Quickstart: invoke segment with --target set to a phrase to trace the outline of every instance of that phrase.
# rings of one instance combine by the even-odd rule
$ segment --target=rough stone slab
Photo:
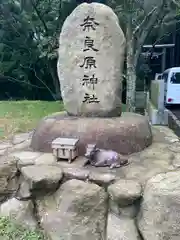
[[[11,151],[11,150],[13,146],[10,142],[7,141],[3,142],[4,141],[0,142],[0,156],[2,156],[6,154],[10,151]]]
[[[27,228],[34,230],[37,228],[37,223],[33,215],[33,205],[31,201],[20,201],[14,198],[12,198],[0,205],[0,216],[7,217],[11,219],[17,223]]]
[[[168,146],[169,150],[174,153],[178,153],[179,155],[180,151],[180,142],[177,142]]]
[[[19,160],[23,159],[21,160],[26,159],[28,160],[35,159],[41,155],[43,153],[39,152],[27,151],[21,151],[17,152],[10,154],[15,157],[21,159]]]
[[[73,161],[70,163],[69,164],[67,160],[61,160],[56,162],[57,165],[64,169],[65,168],[76,168],[74,169],[79,168],[81,169],[81,168],[85,169],[87,168],[83,168],[84,162],[88,159],[84,158],[86,157],[80,156],[78,157]]]
[[[16,191],[17,187],[16,181],[17,167],[17,160],[15,157],[9,156],[4,156],[0,157],[0,199],[1,201],[4,197],[8,197],[9,196]]]
[[[32,166],[29,166],[21,168],[21,172],[24,178],[28,183],[31,190],[33,191],[40,190],[43,192],[47,190],[48,191],[54,190],[58,187],[59,183],[63,176],[63,174],[61,168],[59,167],[47,165],[36,165]]]
[[[30,139],[32,137],[32,133],[34,132],[29,132],[27,133],[22,133],[14,135],[12,139],[12,144],[16,145],[26,141]]]
[[[120,170],[123,170],[124,176],[127,179],[133,179],[138,182],[141,183],[142,187],[144,187],[147,181],[154,176],[158,174],[176,169],[175,165],[175,161],[177,165],[178,163],[178,157],[179,153],[175,153],[177,152],[171,150],[171,149],[174,144],[179,144],[177,143],[170,144],[159,142],[155,142],[150,146],[142,151],[138,153],[132,154],[129,159],[130,163],[130,164],[122,169]]]
[[[89,177],[89,181],[91,181],[101,186],[106,187],[111,184],[116,180],[116,176],[112,174],[108,173],[110,174],[97,173],[92,171],[91,173],[90,171]]]
[[[70,115],[81,116],[99,116],[103,117],[112,116],[121,116],[121,86],[125,47],[125,38],[122,29],[120,28],[118,18],[110,7],[95,2],[90,4],[84,3],[79,5],[66,19],[61,30],[58,55],[59,55],[57,68],[60,82],[62,98],[67,111]],[[94,103],[83,102],[87,93],[92,97],[94,94],[98,102]],[[97,82],[94,87],[86,82],[83,86],[83,78],[93,78],[94,77]],[[82,25],[87,17],[91,18],[86,20],[94,25],[93,28],[89,27],[88,29]],[[84,60],[88,55],[92,58],[91,62],[95,61],[94,65],[88,66],[88,59]],[[86,45],[87,40],[93,41],[93,46]],[[83,48],[88,50],[83,52]],[[84,62],[85,60],[85,66],[83,66]],[[94,21],[98,23],[94,24]]]
[[[137,229],[134,220],[125,218],[119,218],[116,216],[112,214],[109,214],[108,219],[107,230],[108,240],[141,240]]]
[[[46,153],[38,152],[29,151],[25,152],[22,152],[11,154],[19,157],[18,166],[19,170],[20,169],[23,167],[31,165],[52,165],[57,163],[57,162],[55,158],[52,154],[53,153]]]
[[[148,146],[152,143],[152,134],[150,126],[148,120],[144,116],[136,114],[128,113],[123,113],[121,117],[113,118],[85,118],[71,117],[64,113],[60,113],[59,115],[55,115],[47,117],[40,122],[38,126],[33,135],[32,139],[31,146],[34,151],[52,152],[51,145],[52,141],[58,137],[75,137],[80,139],[78,145],[79,151],[79,155],[83,155],[87,144],[96,142],[98,148],[110,149],[118,152],[122,154],[130,154],[134,152],[138,152],[142,150]]]
[[[83,181],[87,180],[89,175],[89,171],[85,169],[73,168],[65,168],[63,169],[64,175],[64,179],[67,180],[75,179],[79,180],[83,180]]]
[[[134,153],[129,157],[130,163],[129,165],[118,169],[114,169],[110,170],[111,169],[105,167],[97,168],[90,166],[86,166],[86,168],[83,168],[83,165],[86,159],[82,157],[78,157],[75,161],[70,164],[66,161],[60,161],[51,164],[60,166],[62,169],[71,168],[87,170],[94,173],[109,174],[114,174],[117,178],[126,179],[130,179],[140,183],[144,187],[148,179],[159,173],[166,172],[180,167],[180,142],[172,143],[168,142],[166,136],[174,138],[174,134],[165,127],[163,125],[163,130],[158,126],[153,126],[153,139],[154,143],[147,148],[140,152]],[[57,113],[47,117],[43,120],[54,124],[57,120],[53,119],[55,115],[58,119],[63,116]],[[44,156],[47,160],[48,164],[52,161],[53,163],[53,157],[50,153]],[[41,121],[39,125],[41,129],[41,132],[44,127]],[[120,207],[118,207],[118,211],[120,211]],[[44,160],[38,162],[42,163]],[[39,159],[44,159],[42,154],[42,158]],[[74,118],[75,122],[77,118]],[[59,128],[61,128],[59,123]],[[54,127],[50,125],[49,127]],[[46,133],[48,132],[46,128]],[[129,210],[127,212],[131,213]],[[63,117],[64,120],[64,114]]]
[[[30,148],[31,140],[32,139],[29,139],[25,141],[20,143],[13,146],[12,150],[15,151],[19,151],[20,150],[25,151],[29,149]]]
[[[163,142],[169,144],[177,142],[179,142],[179,138],[173,131],[173,130],[166,126],[154,126],[156,125],[152,126],[153,136],[153,141],[156,142],[161,142],[161,143]]]
[[[170,149],[172,144],[162,143],[153,143],[152,145],[145,149],[141,152],[140,151],[139,157],[140,155],[139,161],[142,163],[146,162],[145,161],[150,163],[155,162],[167,161],[165,162],[167,163],[166,165],[170,163],[174,158],[174,154]]]
[[[160,240],[165,239],[178,240],[180,235],[180,176],[180,171],[173,171],[171,172],[158,174],[149,180],[146,185],[143,196],[143,200],[138,218],[138,226],[144,240]]]
[[[35,163],[35,159],[42,155],[43,154],[39,152],[25,151],[18,151],[20,152],[15,152],[10,154],[10,155],[15,157],[19,159],[18,162],[18,168],[20,169],[25,166],[30,165],[34,165]]]
[[[141,185],[137,182],[130,180],[120,180],[113,184],[108,187],[108,192],[111,200],[117,204],[119,206],[126,206],[130,205],[136,200],[140,198],[142,194],[142,190]]]
[[[88,170],[85,168],[80,168],[74,167],[70,168],[66,167],[68,168],[63,168],[64,175],[64,179],[65,181],[69,180],[74,179],[85,181],[89,181],[99,185],[105,187],[109,185],[115,181],[116,177],[115,175],[109,173],[105,174],[96,172],[93,172],[93,170]]]
[[[8,149],[2,149],[4,150],[0,150],[0,156],[3,156],[8,153]]]
[[[0,142],[0,150],[4,150],[12,147],[12,144],[9,142]]]
[[[32,195],[32,191],[31,193],[29,185],[27,181],[22,181],[22,183],[20,183],[20,185],[15,197],[17,198],[15,199],[22,200],[27,200],[31,199]]]
[[[172,163],[174,170],[177,169],[179,169],[180,167],[180,153],[176,153],[175,156],[175,158],[173,159]],[[173,169],[172,168],[172,170],[173,170]]]
[[[180,142],[176,142],[174,143],[169,145],[168,148],[169,152],[171,152],[173,154],[170,161],[175,169],[180,168]]]
[[[172,144],[164,143],[163,138],[161,142],[156,142],[147,148],[140,152],[130,155],[129,157],[130,165],[126,166],[116,169],[110,169],[106,167],[101,167],[97,168],[89,165],[83,168],[84,161],[87,159],[83,157],[79,157],[74,161],[70,164],[65,160],[56,162],[51,152],[47,154],[42,154],[39,158],[39,164],[50,164],[60,166],[66,173],[66,168],[70,178],[84,179],[77,169],[87,170],[88,171],[98,175],[101,174],[111,174],[116,176],[116,178],[123,179],[130,179],[134,181],[138,182],[144,187],[148,179],[149,179],[155,175],[162,172],[166,172],[178,168],[180,165],[180,143],[177,142]],[[74,168],[76,170],[68,170],[69,168],[72,169]],[[38,162],[36,159],[36,165]]]
[[[40,217],[40,223],[45,232],[50,239],[55,240],[61,239],[76,240],[84,240],[86,239],[91,240],[106,239],[106,222],[108,211],[108,198],[107,194],[104,189],[95,184],[91,184],[78,180],[70,180],[61,185],[59,189],[52,195],[46,196],[36,201],[37,204],[38,214]]]
[[[118,206],[118,204],[110,199],[109,202],[109,208],[110,212],[116,215],[116,216],[128,218],[132,219],[136,217],[139,211],[140,203],[140,202],[135,203],[131,205],[120,207],[122,206]]]
[[[43,153],[38,157],[34,160],[34,161],[36,165],[51,165],[55,163],[57,163],[57,161],[55,157],[54,157],[52,153]]]
[[[178,118],[179,118],[178,110],[175,114],[171,111],[168,111],[168,124],[169,128],[170,128],[175,132],[178,137],[180,137],[180,122]]]

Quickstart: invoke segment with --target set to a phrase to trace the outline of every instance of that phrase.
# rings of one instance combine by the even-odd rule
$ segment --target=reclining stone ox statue
[[[89,164],[96,167],[103,167],[108,166],[111,168],[109,169],[118,168],[129,164],[128,159],[127,157],[120,154],[116,152],[111,150],[107,150],[96,148],[96,145],[90,144],[89,144],[86,149],[85,158],[86,156],[87,160],[84,164],[84,166],[88,165]]]

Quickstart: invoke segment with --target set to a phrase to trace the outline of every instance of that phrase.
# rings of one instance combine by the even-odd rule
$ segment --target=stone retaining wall
[[[180,120],[178,120],[178,118],[170,111],[168,111],[168,127],[173,130],[178,137],[180,137]]]
[[[165,236],[168,239],[177,240],[173,236],[179,237],[180,228],[178,224],[180,220],[179,206],[180,192],[179,170],[180,164],[180,144],[179,140],[171,130],[163,125],[159,127],[152,127],[153,137],[153,144],[142,151],[129,156],[130,165],[118,169],[100,168],[90,167],[92,166],[83,167],[84,160],[81,156],[69,165],[67,161],[57,162],[51,153],[35,152],[28,148],[33,133],[16,135],[8,142],[0,144],[1,153],[0,162],[0,207],[0,216],[7,216],[18,223],[32,229],[41,227],[50,240],[64,239],[73,240],[120,240],[124,239],[133,240],[162,240],[161,236]],[[159,201],[157,206],[156,198]]]

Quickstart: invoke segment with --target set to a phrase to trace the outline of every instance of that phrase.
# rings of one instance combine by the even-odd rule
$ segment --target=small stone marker
[[[68,159],[68,162],[71,163],[71,161],[75,159],[78,155],[77,144],[79,140],[80,139],[66,138],[56,138],[52,143],[53,155],[58,159]]]
[[[99,3],[83,3],[76,8],[65,21],[60,35],[59,46],[59,55],[57,67],[63,101],[66,109],[70,115],[91,117],[96,116],[100,117],[117,116],[121,116],[121,92],[122,70],[124,62],[125,38],[122,30],[119,25],[118,18],[110,7]]]

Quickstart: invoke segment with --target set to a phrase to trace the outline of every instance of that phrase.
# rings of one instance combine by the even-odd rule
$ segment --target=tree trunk
[[[61,98],[60,85],[57,74],[56,75],[54,67],[52,63],[50,63],[49,66],[49,70],[53,80],[53,83],[55,92],[54,96],[55,100],[60,100]]]
[[[129,112],[135,112],[135,101],[136,83],[136,71],[134,63],[134,40],[132,34],[132,20],[130,14],[128,18],[126,37],[127,41],[127,85],[126,104],[126,111]]]

